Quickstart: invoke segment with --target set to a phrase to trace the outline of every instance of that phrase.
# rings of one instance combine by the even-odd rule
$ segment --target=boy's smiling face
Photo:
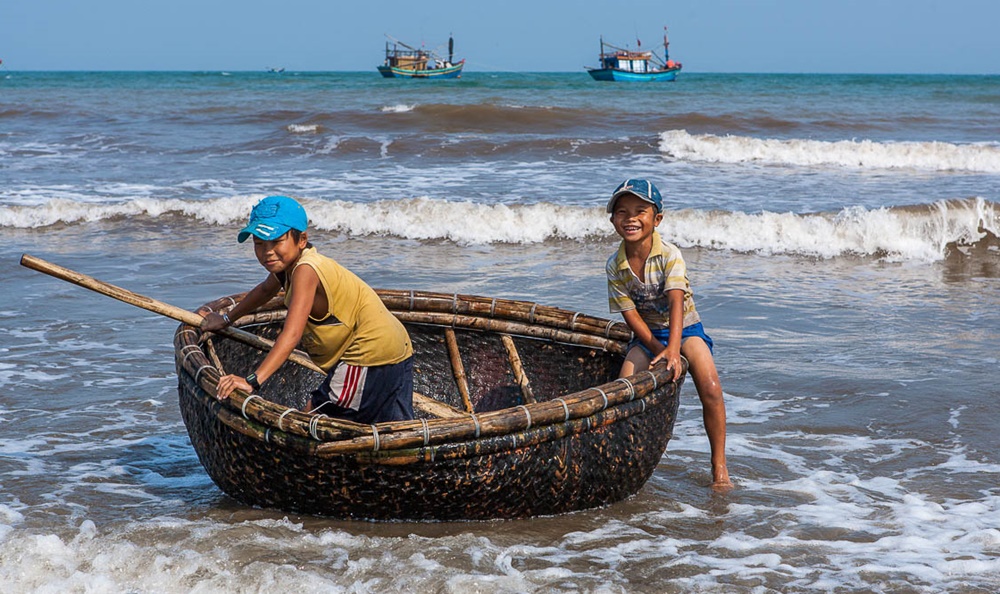
[[[270,273],[277,274],[290,269],[298,259],[307,244],[306,232],[302,232],[298,240],[294,238],[291,232],[288,232],[276,239],[268,241],[255,236],[253,238],[255,255],[262,266]]]
[[[626,194],[619,197],[616,201],[610,219],[617,233],[627,242],[640,242],[650,237],[655,229],[661,222],[663,215],[657,212],[655,206],[633,194]]]

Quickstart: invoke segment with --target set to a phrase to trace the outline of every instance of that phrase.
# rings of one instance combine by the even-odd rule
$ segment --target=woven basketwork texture
[[[414,346],[415,390],[460,410],[464,408],[444,332],[454,332],[475,414],[446,420],[418,412],[418,420],[366,426],[337,425],[326,419],[309,419],[286,409],[301,407],[320,379],[319,374],[288,363],[263,386],[260,396],[216,401],[213,385],[223,373],[248,374],[264,354],[232,340],[205,336],[191,327],[181,325],[175,337],[181,412],[195,450],[211,478],[227,494],[247,504],[309,514],[376,520],[477,520],[554,514],[605,505],[635,494],[650,477],[670,440],[677,409],[680,382],[665,382],[665,373],[651,372],[616,381],[622,351],[515,335],[511,336],[530,387],[530,402],[517,382],[500,332],[420,322],[406,324]],[[272,339],[280,329],[281,319],[263,316],[241,323],[244,329]],[[594,320],[588,334],[609,338],[607,321]],[[580,315],[565,311],[566,323],[577,327]],[[229,298],[207,305],[221,310],[234,302]],[[546,307],[546,315],[558,318],[560,310]],[[421,302],[408,293],[416,311]],[[492,321],[503,317],[492,310]],[[621,344],[621,334],[611,339]]]

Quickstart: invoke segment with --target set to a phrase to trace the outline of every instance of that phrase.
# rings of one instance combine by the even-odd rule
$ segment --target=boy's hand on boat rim
[[[253,388],[248,384],[245,378],[237,375],[226,375],[221,377],[217,385],[216,398],[219,400],[226,400],[235,390],[241,390],[249,394],[253,392]]]
[[[650,364],[650,367],[661,361],[665,362],[669,371],[671,371],[671,381],[675,381],[680,377],[682,370],[681,358],[679,354],[670,354],[666,348],[654,357]]]

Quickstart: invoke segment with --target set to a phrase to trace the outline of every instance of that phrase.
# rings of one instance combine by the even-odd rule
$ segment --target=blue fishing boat
[[[454,45],[453,38],[449,36],[447,60],[433,52],[422,48],[415,48],[392,38],[387,35],[389,39],[386,43],[384,64],[376,67],[384,78],[438,78],[447,79],[460,77],[465,60],[454,62]]]
[[[662,59],[653,51],[635,51],[621,48],[605,43],[601,37],[601,50],[599,56],[600,66],[596,68],[586,67],[593,80],[604,81],[674,81],[683,66],[669,58],[669,43],[665,26],[664,29],[663,46],[664,54]]]

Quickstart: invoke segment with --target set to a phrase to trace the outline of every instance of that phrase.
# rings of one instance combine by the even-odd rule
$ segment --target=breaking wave
[[[855,205],[837,212],[804,214],[768,212],[751,213],[686,209],[667,212],[659,231],[680,246],[754,253],[799,255],[824,258],[852,255],[895,261],[944,259],[953,246],[973,246],[985,241],[993,251],[1000,232],[1000,206],[979,197],[959,200],[943,200],[930,204],[869,209]],[[540,203],[528,204],[482,204],[422,197],[370,202],[303,200],[314,230],[356,236],[389,236],[419,240],[443,240],[465,245],[502,243],[529,244],[555,240],[581,240],[607,238],[613,234],[603,208]],[[130,218],[134,224],[170,216],[199,220],[212,225],[237,227],[260,196],[241,196],[202,201],[139,199],[120,203],[84,204],[67,200],[54,200],[35,206],[0,206],[0,226],[30,229]]]
[[[666,156],[680,160],[720,163],[756,163],[768,165],[825,166],[868,169],[906,169],[992,173],[1000,173],[1000,143],[955,144],[944,142],[879,142],[868,140],[823,141],[803,139],[764,139],[742,136],[723,136],[708,134],[691,134],[684,130],[670,130],[660,134],[660,151]]]

